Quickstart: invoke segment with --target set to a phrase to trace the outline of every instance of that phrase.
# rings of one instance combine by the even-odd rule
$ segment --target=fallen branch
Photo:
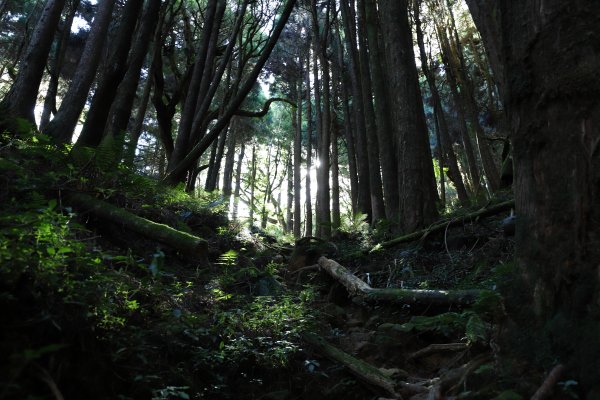
[[[328,273],[345,287],[352,296],[358,296],[368,302],[377,302],[381,301],[394,303],[409,304],[446,305],[454,304],[459,305],[467,305],[471,304],[482,294],[483,290],[431,290],[388,288],[373,288],[335,261],[324,257],[320,257],[318,262],[320,267]]]
[[[207,257],[208,251],[208,244],[206,240],[187,233],[177,230],[166,225],[157,223],[138,216],[108,203],[85,194],[79,193],[70,193],[65,196],[65,202],[71,204],[82,212],[88,212],[102,219],[109,221],[146,237],[165,244],[181,252],[196,257],[201,263],[208,263]]]
[[[458,389],[458,388],[474,370],[489,360],[489,356],[484,354],[477,357],[460,367],[446,372],[434,386],[430,388],[430,391],[427,400],[442,400],[445,398],[444,394],[448,391],[452,392]]]
[[[424,237],[432,233],[446,229],[450,226],[456,225],[479,218],[494,215],[514,208],[515,204],[514,199],[496,204],[448,221],[440,222],[422,230],[401,236],[385,242],[380,243],[374,246],[368,253],[374,252],[384,248],[389,248],[401,243],[411,242]]]
[[[554,388],[557,382],[561,379],[564,374],[566,370],[563,364],[557,364],[551,371],[546,378],[543,383],[534,394],[531,398],[531,400],[541,400],[545,399],[550,398],[554,391]]]
[[[401,398],[396,391],[396,382],[377,368],[344,352],[328,343],[323,337],[310,333],[305,333],[302,338],[320,353],[330,359],[341,364],[350,370],[356,376],[362,380],[372,385],[382,389],[396,398]]]
[[[423,357],[432,354],[442,352],[456,351],[460,351],[464,350],[468,348],[467,344],[463,343],[449,343],[447,344],[432,344],[420,350],[415,352],[408,356],[407,360]]]

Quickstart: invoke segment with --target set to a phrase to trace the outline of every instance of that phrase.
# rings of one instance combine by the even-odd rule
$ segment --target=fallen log
[[[432,233],[444,230],[448,227],[464,223],[464,222],[474,220],[478,218],[490,216],[504,211],[508,211],[514,208],[515,204],[514,199],[496,204],[462,216],[447,221],[443,221],[432,225],[427,228],[380,243],[371,248],[367,253],[371,253],[385,248],[389,248],[399,244],[414,241],[422,238]]]
[[[389,288],[373,288],[334,260],[328,259],[324,257],[320,257],[318,263],[320,267],[346,288],[351,296],[359,297],[365,301],[370,302],[387,302],[403,304],[446,305],[469,305],[475,302],[484,291],[476,289],[470,290],[431,290],[411,289]]]
[[[377,368],[372,365],[350,355],[328,343],[324,338],[312,333],[306,333],[302,335],[303,339],[320,353],[333,361],[341,364],[350,370],[352,374],[356,376],[367,383],[382,389],[396,398],[402,398],[396,391],[396,382]]]
[[[82,193],[69,193],[65,195],[65,203],[69,204],[82,212],[88,212],[102,219],[109,221],[122,227],[146,237],[165,244],[174,249],[183,253],[197,258],[199,262],[204,264],[208,263],[208,242],[203,239],[187,233],[175,229],[163,224],[157,223],[133,214],[125,210],[93,197]]]

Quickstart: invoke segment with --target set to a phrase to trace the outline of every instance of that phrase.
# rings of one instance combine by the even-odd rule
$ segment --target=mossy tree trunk
[[[522,285],[512,285],[512,293],[519,296],[520,303],[508,309],[511,316],[519,322],[520,334],[529,336],[538,355],[545,354],[540,367],[547,368],[556,360],[566,365],[568,378],[578,380],[582,398],[599,398],[600,384],[598,380],[600,345],[598,337],[600,330],[600,206],[600,80],[597,75],[600,68],[600,2],[593,0],[548,0],[541,4],[532,0],[511,0],[500,2],[467,0],[488,50],[511,125],[514,150],[516,211],[518,216],[516,231],[516,257]],[[521,304],[533,304],[525,309]]]

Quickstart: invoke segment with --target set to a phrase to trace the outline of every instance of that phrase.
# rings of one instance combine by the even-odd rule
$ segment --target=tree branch
[[[269,111],[271,104],[276,101],[288,103],[295,108],[298,107],[296,103],[288,99],[284,98],[280,98],[271,98],[267,100],[263,106],[262,110],[258,111],[237,110],[233,115],[244,117],[254,117],[261,118],[265,116]]]

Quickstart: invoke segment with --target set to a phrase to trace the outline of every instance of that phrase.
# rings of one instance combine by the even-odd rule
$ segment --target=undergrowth
[[[253,376],[245,371],[243,379],[250,381],[286,368],[289,358],[299,350],[299,333],[313,322],[308,305],[313,295],[310,290],[294,296],[272,293],[268,296],[253,297],[261,282],[276,283],[279,265],[271,264],[266,268],[242,267],[234,259],[226,268],[215,263],[215,268],[199,270],[188,267],[194,263],[154,246],[137,252],[127,247],[110,244],[85,225],[88,218],[62,202],[63,191],[84,191],[142,214],[161,215],[167,210],[180,219],[183,227],[192,218],[222,222],[222,210],[214,196],[190,197],[181,190],[164,188],[157,182],[122,168],[106,173],[91,159],[82,164],[74,161],[69,148],[57,149],[42,136],[31,136],[20,140],[8,139],[0,152],[0,236],[0,313],[0,352],[5,360],[0,366],[0,399],[88,398],[151,399],[234,398],[240,378],[236,373],[245,364],[254,363]]]

